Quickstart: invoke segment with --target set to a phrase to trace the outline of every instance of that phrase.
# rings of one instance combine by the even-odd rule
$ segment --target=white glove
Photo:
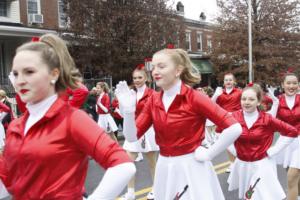
[[[15,77],[11,71],[8,76],[9,79],[14,88],[16,87],[14,86],[15,84]]]
[[[135,91],[129,89],[129,88],[126,81],[121,81],[117,84],[116,88],[115,93],[119,102],[119,106],[123,113],[121,114],[128,113],[134,113],[136,108],[136,95]]]
[[[213,96],[211,97],[212,101],[214,101],[215,102],[219,96],[223,93],[223,91],[222,87],[217,87]]]
[[[234,144],[231,144],[227,149],[232,155],[236,157],[237,155],[237,154]]]
[[[268,156],[271,157],[275,155],[285,148],[290,144],[292,143],[295,138],[284,136],[281,135],[276,142],[276,144],[268,149],[267,152]]]
[[[104,176],[99,184],[95,190],[87,199],[88,200],[114,200],[119,195],[135,173],[136,169],[134,164],[129,162],[127,163],[120,164],[108,169],[105,173]]]
[[[242,128],[240,124],[238,123],[236,123],[225,129],[223,131],[220,135],[218,140],[211,146],[207,149],[201,146],[200,146],[195,150],[195,154],[194,155],[196,160],[201,162],[205,161],[209,161],[211,160],[217,155],[222,152],[239,137],[242,132]]]
[[[278,101],[278,99],[274,94],[274,92],[276,88],[272,87],[268,87],[270,88],[267,88],[268,92],[267,94],[273,101],[275,101],[273,100]]]
[[[277,97],[274,94],[274,92],[276,88],[270,87],[267,89],[268,91],[267,95],[272,99],[273,103],[271,108],[267,113],[271,114],[274,117],[276,117],[279,105],[279,101]]]

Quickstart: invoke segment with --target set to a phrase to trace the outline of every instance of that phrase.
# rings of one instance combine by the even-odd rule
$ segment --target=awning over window
[[[47,33],[51,33],[56,34],[57,32],[53,30],[41,29],[34,28],[22,27],[10,26],[6,26],[0,25],[0,36],[11,36],[26,37],[30,37],[42,35]]]
[[[203,59],[193,59],[191,60],[195,67],[197,67],[201,74],[211,74],[213,73],[213,69],[212,65],[210,61],[206,59],[205,60]]]

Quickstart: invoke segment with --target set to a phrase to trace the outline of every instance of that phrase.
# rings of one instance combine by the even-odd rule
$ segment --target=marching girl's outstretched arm
[[[146,104],[143,110],[143,111],[137,119],[141,119],[137,125],[135,117],[136,103],[136,93],[132,90],[130,90],[126,82],[127,81],[120,81],[118,85],[117,83],[116,90],[116,95],[119,101],[120,110],[122,114],[124,119],[123,124],[123,133],[127,141],[132,142],[137,141],[149,128],[152,124],[152,120],[150,115],[148,111],[150,109],[148,109],[150,101]]]
[[[274,95],[274,89],[276,88],[268,88],[268,91],[267,95],[272,99],[273,103],[271,108],[267,113],[271,114],[274,117],[276,117],[278,108],[279,106],[279,102],[278,98]]]
[[[123,116],[124,121],[123,122],[123,133],[125,137],[129,142],[133,142],[137,140],[137,130],[135,120],[136,100],[136,95],[134,91],[129,89],[129,88],[126,81],[121,81],[117,84],[116,88],[115,93],[119,101],[119,104],[121,112]]]
[[[219,139],[209,148],[208,149],[202,146],[198,147],[195,152],[195,156],[198,161],[204,161],[211,160],[216,156],[223,151],[230,145],[239,137],[242,132],[242,128],[240,124],[238,123],[236,123],[223,130],[219,137]]]

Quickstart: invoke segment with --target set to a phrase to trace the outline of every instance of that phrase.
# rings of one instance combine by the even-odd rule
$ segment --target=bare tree
[[[300,60],[300,34],[299,30],[300,26],[300,5],[299,0],[252,0],[252,25],[253,33],[252,37],[253,41],[253,65],[255,81],[265,81],[271,83],[278,82],[282,73],[288,70],[299,72]],[[219,81],[225,73],[229,71],[235,73],[239,80],[247,80],[248,74],[248,18],[247,14],[248,7],[247,0],[217,0],[217,4],[221,11],[220,15],[217,20],[218,23],[214,32],[214,49],[212,55],[212,60],[216,66],[216,70]]]
[[[132,70],[138,63],[144,62],[144,58],[150,56],[159,49],[166,47],[166,44],[176,42],[183,26],[183,20],[175,14],[171,7],[166,4],[168,0],[64,0],[65,2],[67,15],[71,23],[69,31],[73,34],[75,41],[72,46],[72,53],[75,57],[77,62],[83,66],[90,63],[97,69],[113,75],[115,79],[129,78]]]

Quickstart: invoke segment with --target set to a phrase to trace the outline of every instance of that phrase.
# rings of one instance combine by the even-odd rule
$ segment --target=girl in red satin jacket
[[[115,122],[110,113],[110,98],[108,94],[109,90],[108,84],[105,82],[98,82],[96,86],[98,93],[97,105],[96,109],[99,116],[98,119],[98,125],[102,128],[116,141],[117,141],[116,135],[117,135],[118,128]]]
[[[157,86],[161,88],[161,92],[155,92],[149,98],[140,115],[135,119],[136,98],[134,92],[129,89],[126,82],[121,82],[117,85],[116,94],[118,97],[121,109],[123,111],[124,123],[123,132],[127,140],[131,142],[135,141],[142,137],[152,124],[155,131],[155,138],[160,150],[160,154],[157,162],[153,187],[155,199],[178,199],[178,195],[182,193],[180,199],[187,200],[193,199],[218,200],[223,200],[224,198],[219,182],[211,164],[210,160],[215,156],[227,148],[241,134],[241,127],[229,113],[213,102],[205,95],[200,93],[189,86],[200,82],[200,78],[199,74],[195,73],[187,52],[181,49],[164,49],[153,54],[152,64],[153,68],[152,75]],[[217,125],[222,127],[224,130],[217,141],[209,149],[199,146],[204,138],[205,123],[208,118]]]
[[[155,170],[157,155],[159,148],[155,141],[155,133],[152,126],[146,132],[144,136],[139,140],[135,142],[129,142],[125,140],[123,147],[127,152],[133,160],[136,160],[138,153],[142,152],[146,157],[148,161],[149,165],[150,172],[153,180],[154,178]],[[148,79],[148,76],[143,64],[141,64],[133,71],[132,75],[133,83],[136,90],[136,105],[135,118],[142,114],[143,109],[154,91],[147,87],[146,83]],[[135,178],[133,178],[128,185],[128,191],[122,198],[122,200],[130,200],[135,198],[134,192],[135,188]],[[155,199],[153,192],[154,191],[150,191],[147,196],[147,200],[151,200]]]
[[[236,83],[236,79],[234,75],[232,73],[228,73],[224,75],[224,87],[223,91],[220,87],[216,88],[215,94],[213,95],[212,100],[214,101],[224,109],[229,112],[233,112],[241,109],[241,107],[240,100],[242,91],[239,89],[235,87]],[[227,151],[230,162],[233,162],[235,158],[233,155],[231,155],[229,151]],[[230,172],[231,168],[231,164],[226,171],[226,172]],[[220,132],[217,127],[216,132]]]
[[[8,128],[4,151],[0,158],[0,177],[8,190],[15,200],[45,199],[68,200],[82,200],[82,189],[86,177],[88,165],[88,155],[94,158],[101,166],[107,170],[104,177],[94,191],[87,200],[102,199],[114,199],[123,189],[136,170],[134,166],[125,152],[118,144],[110,139],[105,133],[86,113],[67,104],[58,94],[68,87],[77,88],[77,80],[70,72],[76,69],[74,62],[68,51],[64,41],[54,34],[46,34],[41,37],[39,41],[27,43],[19,47],[13,60],[12,69],[14,80],[13,84],[22,101],[27,103],[27,111],[19,118],[14,120]]]
[[[300,133],[300,94],[297,94],[299,87],[299,83],[298,78],[295,74],[291,73],[287,73],[283,78],[282,86],[284,90],[284,94],[283,94],[278,97],[279,101],[279,104],[277,112],[277,118],[290,124],[296,128]],[[277,163],[282,164],[284,168],[288,168],[287,181],[288,179],[288,200],[293,200],[297,198],[300,199],[300,190],[299,192],[300,184],[300,137],[294,139],[292,143],[282,152],[277,156]]]
[[[229,186],[229,190],[239,189],[239,199],[248,199],[263,200],[268,199],[277,200],[281,200],[285,198],[285,194],[278,180],[277,175],[276,165],[272,158],[278,153],[288,146],[298,135],[297,129],[290,125],[282,121],[272,117],[272,115],[262,111],[258,111],[258,107],[262,101],[263,93],[261,89],[258,85],[254,84],[253,86],[249,86],[244,89],[242,94],[241,101],[242,110],[236,111],[232,113],[236,120],[241,124],[243,131],[241,135],[234,143],[237,158],[233,164],[231,172],[228,179]],[[271,147],[275,131],[279,131],[281,135],[274,146]],[[257,184],[254,189],[254,186],[257,181]]]

